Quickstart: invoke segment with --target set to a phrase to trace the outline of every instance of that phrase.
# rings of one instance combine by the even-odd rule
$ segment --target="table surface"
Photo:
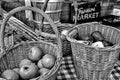
[[[73,64],[73,60],[72,56],[65,56],[64,58],[63,56],[63,61],[59,71],[58,74],[57,79],[55,80],[78,80],[76,74],[75,73],[75,69]],[[112,80],[120,80],[120,65],[116,64],[115,65],[112,71],[110,76]]]

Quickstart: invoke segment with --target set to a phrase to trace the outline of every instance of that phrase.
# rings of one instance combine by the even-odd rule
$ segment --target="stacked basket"
[[[72,50],[73,54],[74,63],[78,79],[79,77],[80,79],[81,80],[110,80],[109,77],[111,71],[114,65],[118,59],[119,54],[120,50],[120,30],[117,29],[110,26],[103,25],[99,23],[91,22],[93,23],[86,23],[78,25],[77,26],[73,28],[68,31],[67,38],[71,43]],[[78,43],[80,42],[73,37],[77,35],[77,32],[79,36],[89,35],[90,34],[95,31],[100,31],[106,40],[113,43],[114,44],[115,44],[114,46],[103,48],[98,48],[87,45],[86,45],[83,43]]]
[[[4,70],[9,69],[11,69],[17,67],[18,67],[20,61],[25,58],[27,57],[27,52],[28,54],[29,50],[32,46],[36,46],[40,47],[43,51],[43,52],[47,54],[51,54],[55,56],[56,58],[56,62],[54,66],[50,71],[49,73],[42,75],[44,76],[39,76],[33,79],[36,80],[55,80],[57,75],[58,70],[59,70],[62,59],[61,45],[61,41],[59,33],[57,30],[56,25],[55,27],[54,23],[49,16],[44,13],[44,12],[37,8],[29,7],[19,7],[17,8],[16,8],[9,12],[8,14],[3,21],[2,25],[1,26],[1,38],[0,43],[1,41],[1,47],[2,53],[0,55],[0,75]],[[16,45],[14,45],[10,48],[9,49],[5,49],[4,38],[4,33],[6,26],[6,24],[9,19],[13,14],[17,12],[18,12],[24,10],[31,10],[40,14],[45,18],[47,19],[54,31],[55,31],[58,43],[58,45],[46,42],[41,40],[37,41],[25,42],[20,43]]]

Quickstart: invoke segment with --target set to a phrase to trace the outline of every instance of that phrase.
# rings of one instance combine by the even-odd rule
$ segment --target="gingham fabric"
[[[72,56],[65,56],[67,57],[63,57],[63,61],[60,69],[58,73],[57,79],[55,80],[78,80],[75,73],[75,69],[73,64],[73,60]],[[111,78],[111,80],[120,80],[120,65],[116,64],[115,65],[112,71],[110,76]]]

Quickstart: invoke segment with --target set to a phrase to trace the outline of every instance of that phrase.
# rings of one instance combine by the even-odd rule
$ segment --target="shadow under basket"
[[[77,76],[80,80],[110,80],[109,77],[110,74],[113,67],[116,62],[117,62],[120,51],[120,30],[117,29],[113,27],[100,24],[101,23],[94,22],[90,22],[92,23],[88,23],[80,24],[76,26],[68,31],[67,38],[71,43],[72,53],[74,61],[75,68]],[[106,40],[113,43],[114,44],[115,44],[114,46],[102,48],[97,48],[90,46],[86,45],[83,43],[79,43],[79,41],[75,39],[74,40],[74,36],[79,35],[79,36],[88,35],[92,33],[93,32],[95,31],[100,31]]]

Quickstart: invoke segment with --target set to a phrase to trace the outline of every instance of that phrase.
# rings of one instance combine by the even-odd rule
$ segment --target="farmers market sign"
[[[87,20],[91,19],[89,20],[97,19],[99,17],[100,11],[100,3],[93,2],[91,3],[87,3],[79,5],[78,4],[77,16],[77,20],[78,22],[82,20],[83,22],[83,20]]]

